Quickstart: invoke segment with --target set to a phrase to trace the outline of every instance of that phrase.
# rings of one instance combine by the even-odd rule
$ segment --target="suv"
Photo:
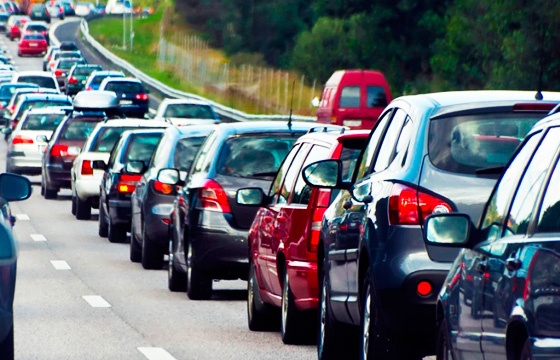
[[[249,244],[248,315],[248,325],[251,330],[265,330],[277,323],[270,318],[276,313],[275,308],[281,308],[281,330],[282,338],[285,343],[297,343],[315,336],[314,330],[315,318],[318,302],[317,250],[321,220],[326,209],[336,194],[330,190],[311,188],[305,183],[301,173],[302,168],[316,161],[326,159],[340,159],[343,164],[343,173],[346,180],[351,180],[356,161],[369,135],[369,131],[347,131],[333,127],[313,129],[298,140],[284,161],[271,187],[269,194],[265,195],[260,188],[238,189],[237,202],[242,205],[258,205],[262,206],[257,213],[250,230],[248,240]]]
[[[220,123],[219,117],[215,112],[211,104],[198,100],[186,99],[174,99],[166,98],[159,103],[154,119],[161,120],[167,120],[178,126],[189,125],[208,125]]]
[[[103,80],[99,87],[99,90],[110,91],[115,92],[119,100],[119,104],[121,109],[126,116],[132,117],[143,118],[148,111],[148,99],[149,101],[148,92],[149,92],[138,79],[132,78],[118,78],[110,77]]]
[[[344,351],[340,347],[347,343],[344,339],[354,333],[346,330],[345,323],[361,327],[360,354],[362,358],[414,359],[435,352],[435,322],[437,294],[458,251],[424,244],[423,229],[425,220],[430,214],[464,211],[477,220],[500,172],[531,127],[560,101],[560,93],[543,93],[544,101],[535,100],[535,93],[504,91],[477,91],[473,92],[455,92],[408,96],[395,99],[382,113],[359,160],[352,181],[345,181],[340,173],[341,168],[339,160],[326,160],[312,164],[304,169],[304,176],[311,185],[342,190],[325,213],[321,229],[318,258],[320,293],[320,318],[318,350],[320,360],[335,357]]]
[[[503,174],[491,195],[478,225],[474,225],[469,214],[443,214],[430,216],[426,222],[426,245],[444,248],[464,247],[452,267],[438,297],[437,312],[438,335],[437,342],[437,360],[468,357],[474,359],[555,359],[559,358],[560,328],[558,317],[560,309],[560,217],[558,213],[560,206],[560,167],[558,160],[560,145],[560,115],[554,115],[539,122],[530,132]]]
[[[114,70],[103,70],[99,71],[95,71],[91,73],[89,77],[88,77],[84,86],[85,90],[88,91],[94,90],[98,90],[100,85],[104,79],[111,77],[114,78],[124,78],[125,76],[123,72]]]

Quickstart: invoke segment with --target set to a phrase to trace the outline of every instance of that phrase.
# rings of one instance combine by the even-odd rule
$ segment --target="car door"
[[[510,313],[512,304],[508,304],[508,295],[511,291],[513,273],[521,267],[521,263],[517,256],[521,248],[534,213],[537,200],[550,169],[551,165],[560,145],[560,128],[556,127],[549,130],[534,154],[515,192],[511,206],[505,222],[502,238],[483,248],[488,251],[485,255],[486,268],[483,276],[482,303],[481,326],[482,330],[481,345],[485,360],[507,360],[505,349],[505,342],[506,328]]]
[[[485,316],[484,304],[488,305],[489,299],[484,300],[484,291],[489,289],[487,285],[489,277],[488,270],[489,266],[488,259],[493,243],[501,238],[507,214],[513,194],[526,167],[528,161],[540,141],[541,136],[538,132],[530,137],[502,176],[491,197],[482,216],[481,225],[482,238],[480,243],[472,249],[463,251],[462,273],[459,285],[459,294],[455,304],[451,304],[450,314],[455,320],[451,322],[451,340],[459,355],[459,359],[465,360],[484,359],[481,350],[482,326],[481,316]],[[494,246],[494,253],[501,246],[497,242]]]

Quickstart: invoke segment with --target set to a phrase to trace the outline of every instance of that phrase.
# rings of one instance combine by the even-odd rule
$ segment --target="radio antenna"
[[[295,81],[294,79],[292,86],[292,92],[291,97],[290,110],[288,122],[288,127],[291,132],[292,126],[292,119],[293,109],[294,91],[295,85]]]

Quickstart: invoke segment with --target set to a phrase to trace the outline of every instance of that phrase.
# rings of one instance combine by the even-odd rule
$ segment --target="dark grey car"
[[[318,256],[320,287],[320,320],[318,350],[320,359],[338,358],[349,342],[345,341],[353,332],[345,329],[345,324],[361,327],[361,334],[356,339],[361,344],[360,358],[416,359],[435,352],[435,307],[437,294],[458,251],[424,244],[422,229],[426,217],[433,214],[461,211],[477,219],[502,169],[532,126],[560,100],[559,93],[546,93],[543,101],[536,101],[534,92],[481,92],[455,92],[401,97],[393,101],[383,112],[358,163],[353,181],[344,183],[337,173],[338,163],[332,160],[313,164],[307,168],[307,179],[316,186],[321,184],[343,189],[324,215]]]

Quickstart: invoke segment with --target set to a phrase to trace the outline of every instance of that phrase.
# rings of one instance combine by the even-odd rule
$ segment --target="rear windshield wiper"
[[[500,165],[502,166],[490,167],[480,168],[475,170],[476,175],[499,175],[506,169],[506,165]]]
[[[270,176],[275,176],[277,172],[275,171],[273,172],[265,172],[253,173],[252,175],[253,177]]]

